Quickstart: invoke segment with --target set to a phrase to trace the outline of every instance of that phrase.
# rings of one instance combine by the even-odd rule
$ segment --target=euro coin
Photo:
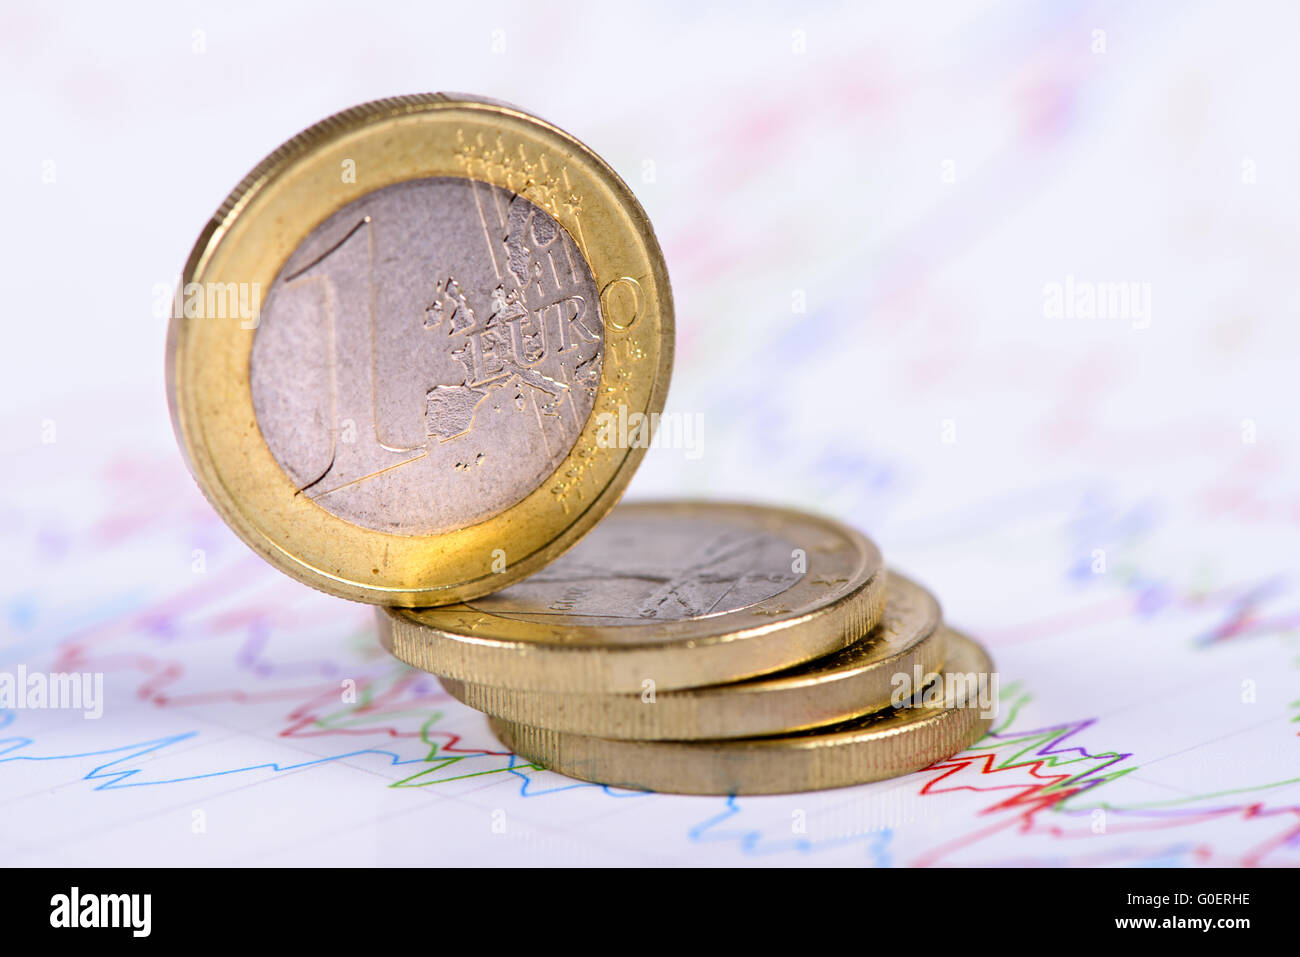
[[[175,297],[167,344],[168,393],[177,438],[200,488],[236,534],[279,569],[329,594],[378,604],[430,606],[473,598],[525,578],[571,547],[614,506],[644,453],[665,400],[673,354],[673,311],[665,264],[649,223],[629,189],[604,162],[567,132],[511,106],[453,94],[430,94],[371,102],[332,116],[286,142],[253,170],[223,203],[194,246]]]
[[[885,577],[878,548],[858,532],[835,521],[787,509],[719,503],[621,504],[568,555],[527,579],[484,598],[436,609],[377,608],[381,641],[400,659],[425,671],[471,683],[537,691],[640,694],[725,683],[785,669],[837,651],[857,641],[878,622],[885,602]]]
[[[463,704],[514,723],[609,738],[651,740],[681,740],[739,738],[778,734],[834,723],[889,707],[900,680],[932,672],[943,665],[945,653],[939,605],[924,588],[892,572],[888,577],[885,608],[880,623],[860,640],[837,653],[776,674],[730,684],[657,693],[602,695],[529,691],[442,679],[443,687]]]
[[[948,631],[948,659],[942,674],[905,706],[865,715],[837,725],[773,737],[718,741],[662,742],[615,740],[531,727],[489,717],[491,728],[504,746],[529,761],[569,776],[609,786],[672,793],[724,795],[788,793],[867,783],[921,770],[973,744],[988,727],[995,703],[980,691],[993,686],[991,662],[983,648],[968,638]],[[932,689],[940,689],[937,701],[927,701]]]

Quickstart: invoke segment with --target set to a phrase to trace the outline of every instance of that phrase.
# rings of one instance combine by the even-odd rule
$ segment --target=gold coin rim
[[[261,162],[227,198],[194,244],[181,283],[257,282],[267,290],[290,254],[325,218],[367,193],[402,181],[433,176],[467,177],[519,193],[551,213],[577,242],[601,291],[632,278],[643,296],[637,314],[620,326],[607,315],[605,355],[596,402],[568,456],[533,492],[491,519],[451,532],[433,535],[401,535],[361,528],[326,511],[298,491],[274,459],[257,427],[248,377],[253,330],[242,328],[238,318],[171,319],[166,348],[167,389],[174,430],[188,466],[207,499],[242,540],[279,569],[322,591],[361,602],[407,606],[437,605],[478,597],[527,576],[570,548],[619,500],[646,449],[601,447],[597,441],[599,412],[660,412],[666,399],[674,351],[673,305],[666,266],[647,217],[626,184],[584,144],[556,127],[515,107],[453,95],[425,94],[369,102],[329,117],[292,138]],[[492,163],[463,148],[481,137],[502,148],[505,159],[526,155],[536,168],[563,171],[567,206],[518,163]],[[357,184],[340,183],[340,163],[347,158],[357,163]],[[505,550],[505,566],[493,568],[497,548]]]
[[[609,786],[666,793],[728,795],[792,793],[864,784],[921,770],[970,746],[982,736],[992,722],[975,707],[957,707],[948,699],[943,706],[904,709],[879,717],[872,726],[858,729],[841,725],[783,736],[719,741],[634,741],[600,738],[527,726],[489,717],[488,724],[500,743],[529,762],[578,779]],[[984,648],[965,635],[948,627],[949,663],[944,666],[944,673],[993,672],[992,660]]]
[[[433,674],[483,684],[542,691],[604,693],[641,692],[650,679],[657,691],[722,684],[783,670],[839,650],[856,641],[878,623],[884,607],[886,574],[878,547],[862,533],[831,518],[784,507],[712,501],[626,502],[618,508],[658,514],[681,512],[697,516],[724,516],[781,534],[796,545],[817,541],[835,545],[835,552],[806,548],[807,568],[799,581],[783,592],[742,609],[703,618],[630,625],[559,627],[526,622],[461,605],[426,609],[376,608],[381,643],[401,661]],[[601,639],[606,632],[617,632],[617,640]],[[837,562],[840,551],[850,557]]]
[[[860,642],[871,645],[865,655],[851,665],[836,665],[847,649],[786,671],[730,684],[657,692],[651,701],[638,694],[589,694],[530,691],[441,678],[442,687],[461,704],[514,723],[579,734],[630,740],[689,740],[756,737],[824,726],[890,707],[894,674],[928,674],[942,668],[946,657],[946,639],[939,602],[928,590],[902,575],[889,571],[883,618]],[[882,633],[901,604],[913,610],[890,635]]]

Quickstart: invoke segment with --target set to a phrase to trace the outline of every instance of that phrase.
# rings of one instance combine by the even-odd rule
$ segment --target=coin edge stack
[[[532,764],[596,784],[663,793],[731,795],[792,793],[869,783],[923,769],[972,745],[992,723],[969,683],[993,672],[992,658],[980,644],[945,623],[937,599],[922,586],[881,566],[873,577],[881,587],[869,630],[814,658],[791,658],[787,666],[721,683],[701,683],[648,694],[568,688],[548,691],[439,673],[414,645],[432,643],[465,640],[479,646],[486,640],[467,633],[459,637],[414,623],[419,610],[377,608],[384,644],[401,659],[438,676],[448,695],[484,714],[493,733],[502,744]],[[828,675],[824,671],[855,655],[889,671],[875,675],[875,694],[851,714],[840,713],[786,727],[706,738],[680,726],[667,738],[625,726],[575,730],[575,724],[638,705],[650,714],[665,701],[689,713],[689,705],[741,694],[752,715],[761,714],[763,698],[804,683],[805,690]],[[911,627],[926,634],[892,654],[872,662],[872,651],[890,640],[886,631],[909,627],[889,615],[900,592],[922,608]],[[499,650],[519,657],[515,674],[524,673],[537,650],[519,641]],[[936,689],[971,687],[973,693],[956,706]],[[807,516],[862,538],[878,557],[876,545],[849,526],[822,516]],[[626,508],[680,505],[668,502],[619,505],[606,520]],[[880,699],[880,677],[896,692],[887,704]],[[738,507],[724,503],[695,503],[700,507]],[[399,650],[394,646],[395,633],[408,643]],[[600,648],[604,655],[618,655],[617,647]],[[568,658],[590,653],[570,647]],[[948,670],[955,660],[962,670]],[[899,698],[897,687],[910,690]],[[727,634],[718,634],[725,649]],[[818,574],[811,566],[803,576]],[[403,629],[392,624],[400,616]]]

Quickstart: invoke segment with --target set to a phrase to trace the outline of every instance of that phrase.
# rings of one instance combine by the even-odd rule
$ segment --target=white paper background
[[[59,711],[0,710],[0,861],[7,863],[962,863],[1117,864],[1300,863],[1297,545],[1298,143],[1296,10],[1287,4],[1000,4],[927,7],[803,4],[711,13],[699,4],[165,5],[85,5],[0,13],[0,77],[8,131],[0,162],[8,223],[0,239],[4,479],[0,486],[0,669],[102,671],[107,698],[102,720]],[[194,488],[171,438],[162,384],[164,322],[153,314],[155,284],[172,282],[204,221],[248,168],[292,133],[334,111],[382,95],[460,89],[519,103],[587,140],[631,184],[654,223],[671,271],[680,331],[669,410],[704,417],[702,455],[652,450],[629,494],[754,499],[813,507],[857,523],[877,539],[890,562],[934,589],[950,619],[993,650],[1005,690],[997,734],[941,768],[873,786],[763,800],[648,796],[583,785],[501,755],[483,720],[377,649],[368,610],[313,593],[265,566],[223,528]],[[1150,323],[1045,317],[1044,286],[1066,280],[1149,283]],[[363,692],[360,706],[339,704],[339,685],[350,678]]]

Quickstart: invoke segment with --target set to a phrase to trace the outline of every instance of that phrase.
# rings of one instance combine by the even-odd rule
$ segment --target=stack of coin
[[[487,714],[498,738],[532,762],[602,784],[691,793],[764,793],[846,785],[916,770],[967,746],[989,720],[951,676],[989,672],[984,651],[942,625],[937,602],[917,584],[886,572],[875,544],[838,522],[784,509],[715,503],[616,504],[648,446],[672,370],[674,322],[666,268],[649,223],[626,185],[590,149],[554,126],[506,104],[453,93],[383,100],[347,110],[297,135],[265,159],[229,196],[196,244],[178,286],[168,339],[168,385],[174,428],[198,485],[236,533],[279,569],[334,596],[377,604],[381,638],[398,658],[442,677],[449,693]]]
[[[584,780],[646,790],[712,794],[788,792],[861,783],[920,769],[969,745],[989,722],[964,681],[944,681],[938,670],[976,679],[991,668],[981,647],[944,626],[936,599],[909,579],[884,571],[878,549],[862,535],[834,521],[784,509],[719,503],[641,503],[620,505],[572,551],[526,580],[483,598],[435,609],[378,609],[381,640],[401,660],[439,676],[455,698],[485,713],[502,743],[531,761]],[[962,694],[960,702],[926,690],[937,682]]]

